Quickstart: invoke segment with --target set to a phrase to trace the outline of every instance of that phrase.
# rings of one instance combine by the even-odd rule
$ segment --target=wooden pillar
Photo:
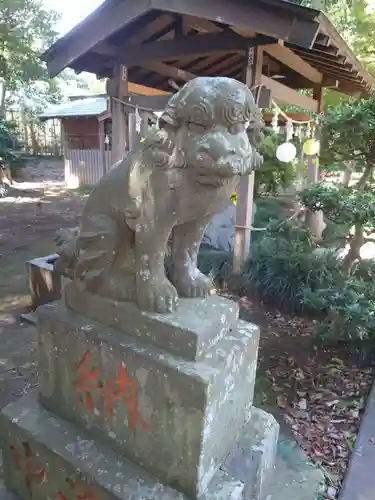
[[[104,120],[100,120],[102,121],[99,121],[99,128],[98,126],[99,134],[99,142],[100,156],[102,163],[102,175],[106,175],[105,174],[107,170],[106,160],[105,141],[105,125]]]
[[[319,241],[322,237],[322,234],[326,226],[324,220],[324,216],[322,211],[311,212],[313,211],[307,211],[306,218],[306,222],[312,233]],[[307,187],[318,182],[319,182],[319,155],[313,155],[311,156],[307,156]],[[318,113],[324,113],[324,88],[320,86],[315,88],[313,97],[318,101]],[[316,139],[319,140],[320,136],[319,130],[317,130]]]
[[[129,122],[128,120],[129,126],[129,149],[132,150],[135,148],[139,141],[139,138],[138,133],[136,129],[136,113],[134,112],[130,112],[128,116],[129,116]]]
[[[147,133],[148,129],[148,113],[144,112],[141,112],[141,120],[142,118],[141,125],[141,134],[140,132],[141,137],[145,137]]]
[[[128,94],[128,75],[126,66],[122,65],[116,65],[115,69],[111,97],[112,135],[112,150],[111,159],[113,164],[121,160],[129,147],[128,126],[128,116],[123,105],[117,100],[112,97],[114,97],[120,100]]]
[[[236,227],[235,234],[234,263],[234,272],[237,273],[240,271],[250,252],[251,234],[251,230],[253,219],[253,199],[255,174],[254,172],[249,175],[241,178],[237,191]],[[244,71],[244,80],[249,89],[260,84],[262,72],[263,52],[262,47],[252,48],[247,49],[247,62]]]

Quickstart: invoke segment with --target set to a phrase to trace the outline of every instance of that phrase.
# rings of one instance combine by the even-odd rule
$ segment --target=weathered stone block
[[[180,305],[178,311],[172,314],[161,314],[142,311],[132,302],[118,302],[93,294],[80,291],[75,284],[71,282],[65,288],[65,302],[70,309],[91,319],[137,338],[146,343],[151,343],[167,351],[192,361],[204,358],[204,353],[226,335],[236,326],[239,314],[239,306],[234,302],[216,295],[202,299],[180,299]]]
[[[62,420],[40,406],[32,393],[5,408],[1,416],[2,442],[4,456],[5,476],[6,486],[19,495],[22,500],[65,500],[69,499],[104,500],[189,500],[184,495],[159,482],[140,468],[135,466],[108,447],[99,444],[83,431],[79,432],[75,426]],[[241,500],[244,486],[242,482],[233,478],[226,471],[219,471],[212,484],[213,488],[205,492],[198,500]]]
[[[40,386],[40,399],[47,408],[87,429],[92,435],[110,443],[116,449],[166,483],[185,492],[194,499],[205,490],[238,437],[245,422],[249,420],[255,378],[259,332],[258,328],[242,321],[213,347],[207,350],[204,361],[192,362],[179,358],[111,328],[103,326],[67,309],[61,301],[41,307],[38,311]]]
[[[18,497],[13,493],[7,489],[2,485],[0,488],[0,500],[18,500]]]
[[[227,457],[224,464],[224,468],[229,471],[231,475],[242,480],[246,485],[244,496],[244,500],[268,500],[267,493],[270,479],[274,471],[279,433],[279,425],[273,416],[257,408],[253,408],[250,424],[245,426],[237,443]]]

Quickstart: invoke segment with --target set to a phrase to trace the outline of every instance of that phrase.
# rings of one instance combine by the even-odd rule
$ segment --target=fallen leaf
[[[306,399],[302,398],[304,399],[301,399],[298,403],[298,407],[299,405],[300,410],[306,410],[307,408],[307,403]]]
[[[277,405],[280,408],[285,408],[287,403],[284,395],[280,395],[276,397]]]

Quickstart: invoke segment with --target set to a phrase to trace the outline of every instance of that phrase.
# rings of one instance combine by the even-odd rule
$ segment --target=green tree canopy
[[[46,47],[50,45],[56,38],[57,34],[54,28],[59,16],[55,11],[44,9],[41,0],[0,0],[0,81],[2,85],[2,90],[0,98],[0,115],[4,115],[4,110],[7,94],[21,91],[31,86],[37,81],[49,81],[45,65],[40,59],[40,55]]]

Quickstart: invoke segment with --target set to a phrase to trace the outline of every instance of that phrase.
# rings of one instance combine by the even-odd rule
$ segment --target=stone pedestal
[[[279,427],[272,417],[252,407],[259,335],[259,328],[238,319],[238,307],[234,302],[218,297],[183,300],[177,313],[166,315],[151,314],[140,311],[133,305],[108,303],[99,297],[80,292],[72,282],[65,289],[67,307],[61,300],[38,308],[39,361],[40,381],[39,394],[26,397],[6,408],[2,415],[2,428],[6,485],[24,500],[118,499],[265,500],[267,478],[274,464]],[[236,473],[240,462],[242,473]]]

